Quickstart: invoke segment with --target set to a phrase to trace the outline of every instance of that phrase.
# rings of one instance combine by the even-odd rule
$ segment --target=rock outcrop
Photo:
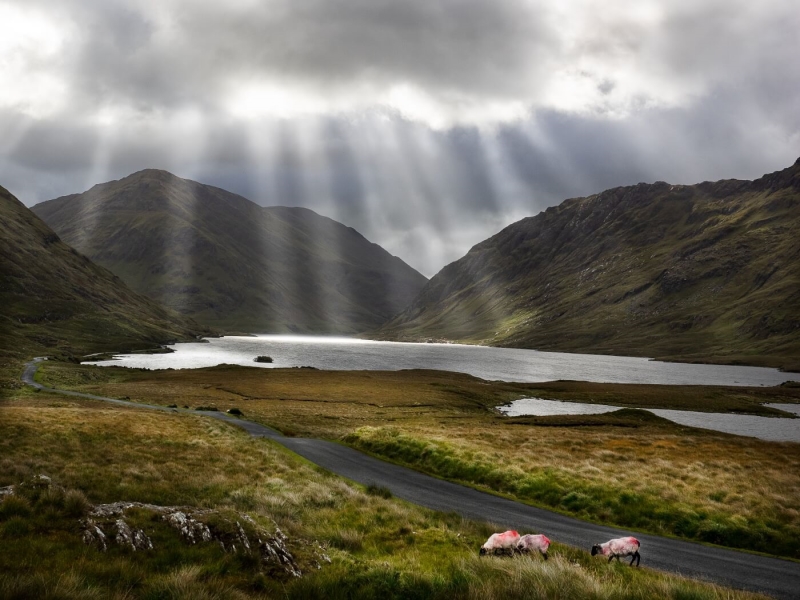
[[[309,568],[319,569],[324,562],[331,562],[320,543],[289,538],[272,520],[272,527],[266,527],[247,514],[228,509],[213,509],[182,506],[163,506],[147,503],[122,501],[105,504],[88,505],[80,492],[69,492],[45,475],[36,475],[17,485],[0,488],[0,499],[18,494],[22,496],[38,495],[44,493],[64,493],[66,497],[77,494],[83,501],[83,516],[79,518],[81,539],[85,543],[104,553],[114,545],[131,552],[150,552],[159,550],[146,530],[155,528],[159,522],[174,530],[183,542],[190,545],[201,544],[217,544],[225,553],[256,555],[261,572],[275,578],[300,577],[303,572],[299,561],[289,546],[306,548],[304,564]],[[150,528],[136,525],[149,522]]]

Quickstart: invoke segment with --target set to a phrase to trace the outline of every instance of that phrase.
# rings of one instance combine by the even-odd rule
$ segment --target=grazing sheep
[[[502,554],[508,553],[512,555],[516,549],[518,543],[520,539],[520,535],[515,530],[510,530],[503,533],[496,533],[490,536],[481,548],[479,554],[484,555],[488,553],[497,554],[498,550]]]
[[[619,561],[620,557],[631,557],[630,566],[635,561],[638,568],[640,560],[639,548],[641,543],[634,537],[624,537],[610,540],[606,543],[594,545],[591,551],[592,556],[599,554],[610,557],[608,563],[615,558]]]
[[[529,553],[532,551],[539,551],[546,561],[548,557],[547,553],[551,541],[543,534],[526,534],[520,538],[517,544],[517,550],[521,553]]]

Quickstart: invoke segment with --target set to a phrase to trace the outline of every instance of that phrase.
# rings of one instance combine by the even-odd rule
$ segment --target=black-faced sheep
[[[517,548],[517,544],[520,539],[520,535],[515,530],[510,530],[503,533],[496,533],[490,536],[480,549],[480,555],[491,554],[503,554],[508,553],[512,555]]]
[[[520,538],[517,544],[517,550],[521,553],[539,552],[546,561],[548,557],[547,553],[551,541],[543,534],[526,534]]]
[[[602,544],[593,545],[591,552],[592,556],[599,554],[609,557],[609,562],[615,558],[619,561],[620,557],[631,557],[630,566],[635,560],[637,568],[639,566],[640,558],[639,550],[640,546],[640,542],[634,537],[624,537],[611,540]]]

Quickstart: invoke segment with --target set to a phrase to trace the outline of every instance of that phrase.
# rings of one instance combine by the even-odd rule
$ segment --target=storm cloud
[[[800,15],[795,2],[682,1],[597,3],[579,0],[557,3],[518,0],[403,0],[209,1],[195,0],[0,0],[0,183],[30,205],[151,166],[228,189],[265,205],[303,205],[350,225],[428,275],[512,221],[574,196],[591,194],[613,186],[656,180],[684,183],[731,177],[749,178],[790,165],[800,154]]]

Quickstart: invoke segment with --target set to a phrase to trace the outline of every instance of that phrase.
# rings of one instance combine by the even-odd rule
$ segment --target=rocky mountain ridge
[[[225,190],[177,177],[165,171],[144,170],[117,181],[97,185],[82,194],[74,194],[36,205],[32,210],[48,223],[65,241],[123,279],[131,288],[195,320],[227,331],[322,333],[354,333],[378,326],[408,305],[426,281],[425,277],[354,230],[305,208],[263,207]]]
[[[209,334],[209,329],[158,305],[151,300],[132,291],[118,278],[66,244],[40,219],[5,189],[0,186],[0,303],[3,308],[0,317],[0,355],[18,359],[27,359],[37,354],[54,353],[65,355],[78,355],[90,351],[138,349],[151,348],[167,341],[186,340]]]
[[[589,197],[570,199],[535,216],[521,220],[472,248],[467,255],[436,274],[407,309],[380,329],[376,335],[388,339],[415,340],[434,338],[495,345],[578,352],[626,354],[684,360],[739,362],[800,367],[800,247],[794,233],[800,225],[800,159],[793,166],[752,181],[727,180],[689,185],[672,185],[662,182],[614,188]]]

